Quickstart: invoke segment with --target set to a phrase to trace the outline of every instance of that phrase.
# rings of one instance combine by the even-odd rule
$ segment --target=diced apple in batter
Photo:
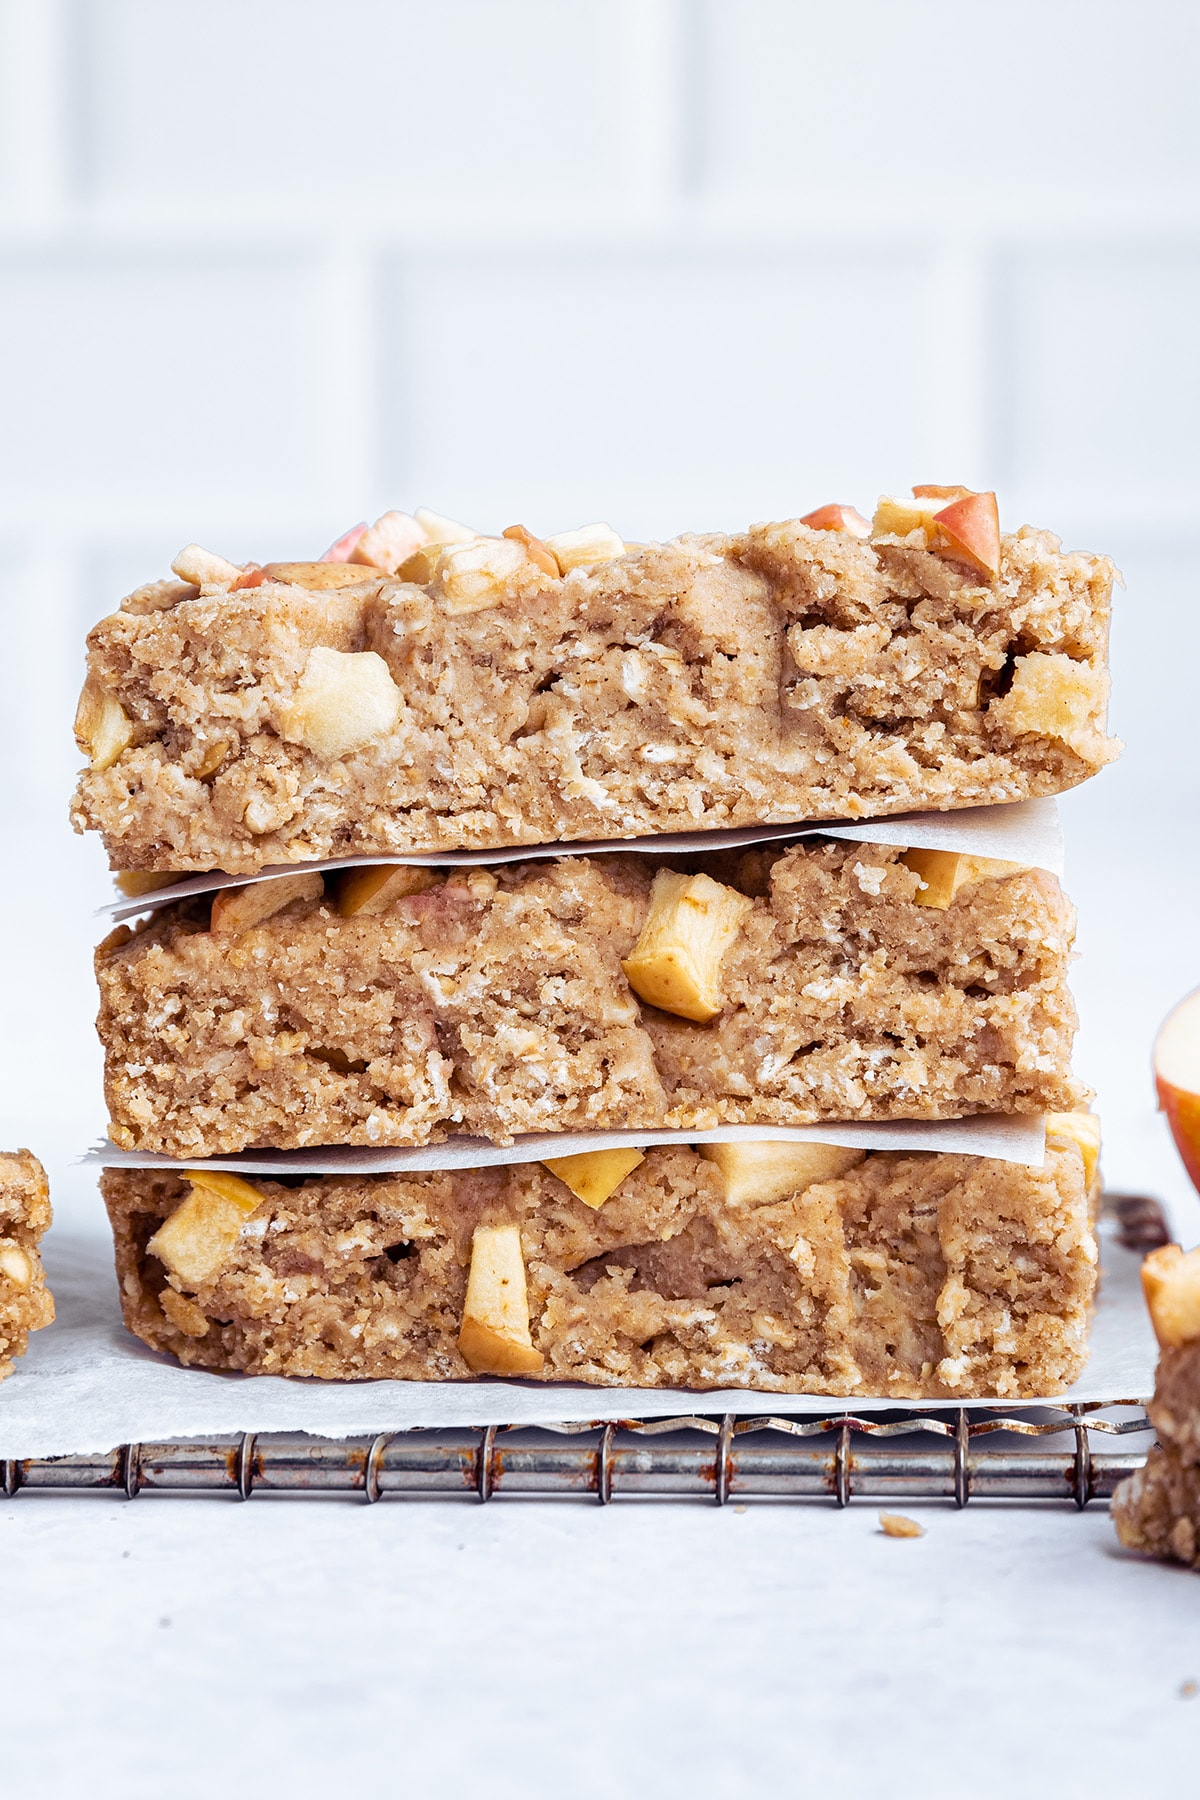
[[[465,543],[448,546],[442,553],[437,564],[437,575],[445,611],[451,614],[468,614],[495,606],[504,600],[509,582],[520,577],[529,577],[532,561],[523,545],[508,539],[482,536]]]
[[[33,1285],[33,1263],[26,1251],[21,1246],[11,1242],[0,1243],[0,1276],[5,1277],[21,1290],[26,1291]]]
[[[1082,1153],[1086,1186],[1090,1193],[1098,1181],[1101,1144],[1100,1118],[1094,1113],[1078,1112],[1074,1113],[1053,1113],[1045,1115],[1045,1127],[1047,1144],[1054,1140],[1074,1142]]]
[[[544,540],[546,547],[553,555],[563,575],[578,567],[586,567],[610,561],[626,554],[626,545],[608,524],[597,523],[571,531],[553,535]]]
[[[262,1204],[262,1193],[239,1176],[222,1172],[188,1170],[186,1174],[192,1190],[148,1242],[146,1250],[189,1287],[197,1288],[214,1278],[227,1263],[235,1249],[245,1220]]]
[[[532,1344],[525,1268],[518,1225],[478,1226],[473,1235],[472,1252],[458,1345],[464,1359],[473,1372],[500,1375],[526,1375],[540,1372],[544,1359]]]
[[[574,1195],[591,1208],[598,1209],[611,1197],[628,1174],[645,1160],[643,1151],[634,1147],[618,1147],[608,1149],[542,1160],[545,1167],[562,1180]]]
[[[384,912],[400,899],[426,890],[438,884],[444,878],[439,870],[409,865],[373,865],[345,871],[340,880],[337,893],[337,908],[342,917],[369,916]]]
[[[1011,732],[1057,738],[1086,756],[1100,726],[1108,690],[1108,678],[1104,671],[1057,652],[1034,652],[1016,659],[1012,683],[1006,695],[991,702],[989,712]]]
[[[1185,1254],[1177,1244],[1162,1246],[1144,1259],[1141,1269],[1143,1290],[1158,1343],[1163,1348],[1180,1348],[1200,1338],[1200,1248]]]
[[[916,904],[939,909],[948,909],[962,888],[986,879],[1001,879],[1031,869],[1035,865],[935,849],[912,848],[904,852],[899,860],[918,876],[922,884],[914,897]]]
[[[801,1191],[817,1182],[837,1179],[865,1159],[865,1151],[821,1143],[774,1141],[705,1144],[700,1147],[700,1155],[718,1167],[724,1179],[726,1201],[733,1206],[771,1204]]]
[[[241,567],[193,542],[180,551],[171,565],[172,572],[185,582],[196,585],[226,587],[231,586],[243,572]]]
[[[429,534],[417,519],[401,511],[388,511],[363,532],[351,550],[348,561],[354,564],[368,564],[393,575],[412,553],[429,542]]]
[[[651,892],[650,909],[634,949],[621,967],[639,998],[666,1011],[699,1022],[707,1022],[721,1012],[724,1002],[719,982],[721,962],[753,905],[752,899],[702,874],[690,875],[663,870],[656,872]]]
[[[401,695],[383,658],[374,651],[344,652],[318,645],[310,652],[303,675],[290,704],[280,718],[280,734],[287,740],[299,743],[331,762],[371,743],[394,729],[401,711]]]
[[[873,536],[891,535],[906,536],[919,528],[924,534],[928,550],[959,560],[990,580],[998,574],[1002,555],[997,503],[994,491],[974,492],[965,488],[926,485],[914,487],[912,500],[894,496],[881,496],[871,526]]]
[[[365,520],[344,533],[324,552],[319,560],[325,562],[345,562],[349,560],[355,548],[368,528]]]
[[[240,933],[250,929],[276,914],[294,901],[320,897],[324,888],[323,876],[317,872],[298,872],[220,890],[213,897],[209,930],[215,933]]]
[[[871,535],[871,523],[852,506],[841,504],[826,504],[801,517],[798,522],[812,529],[840,531],[865,540]]]
[[[89,756],[91,770],[102,773],[112,766],[133,740],[133,724],[117,699],[89,680],[81,692],[74,723],[74,732],[79,748]]]
[[[424,532],[427,544],[444,546],[452,544],[468,542],[476,537],[477,533],[459,522],[438,514],[426,508],[418,508],[414,514],[415,521]]]

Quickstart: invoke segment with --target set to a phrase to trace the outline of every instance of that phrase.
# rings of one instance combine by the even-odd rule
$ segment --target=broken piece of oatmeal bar
[[[125,1323],[146,1343],[196,1367],[342,1379],[394,1377],[442,1381],[494,1374],[634,1387],[742,1387],[789,1393],[1028,1398],[1058,1394],[1082,1369],[1097,1268],[1090,1172],[1081,1142],[1069,1133],[1049,1134],[1043,1170],[962,1155],[853,1151],[826,1145],[764,1143],[603,1151],[536,1164],[416,1174],[292,1177],[287,1183],[202,1170],[105,1169],[100,1180],[113,1228]]]
[[[953,808],[1056,794],[1084,780],[1117,754],[1105,728],[1111,564],[1104,557],[1064,553],[1053,536],[1027,527],[1000,537],[993,497],[958,489],[881,504],[872,529],[845,507],[740,532],[628,547],[606,526],[539,540],[521,526],[492,538],[432,517],[395,514],[334,547],[342,561],[237,566],[191,545],[174,564],[180,579],[142,587],[93,630],[76,734],[89,759],[73,804],[75,827],[101,831],[117,870],[255,873],[270,865],[344,855],[497,847]]]
[[[1121,1542],[1130,1548],[1200,1568],[1200,1248],[1185,1254],[1173,1243],[1154,1251],[1142,1264],[1143,1287],[1160,1350],[1154,1396],[1147,1409],[1158,1436],[1144,1467],[1118,1487],[1112,1500],[1112,1516]]]
[[[1066,985],[1074,916],[1055,878],[1044,871],[947,853],[809,839],[791,847],[675,859],[669,868],[637,855],[578,856],[450,873],[402,866],[291,874],[165,906],[133,932],[120,927],[96,953],[111,1135],[122,1147],[187,1157],[322,1144],[422,1145],[458,1130],[506,1141],[523,1132],[949,1118],[979,1113],[1069,1111],[1085,1094],[1069,1070],[1075,1011]]]
[[[38,1246],[52,1219],[47,1179],[41,1164],[27,1149],[11,1153],[0,1153],[0,1380],[13,1372],[13,1359],[24,1355],[30,1332],[50,1323],[54,1317],[54,1302],[46,1285]]]

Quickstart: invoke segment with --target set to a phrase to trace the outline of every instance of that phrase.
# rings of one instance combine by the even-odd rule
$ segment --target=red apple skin
[[[367,529],[367,523],[363,521],[345,533],[317,559],[324,562],[348,562],[356,546]]]
[[[818,508],[801,518],[799,522],[813,529],[842,531],[863,539],[869,537],[871,528],[870,523],[854,507],[833,503]]]
[[[912,491],[914,498],[942,498],[948,503],[970,497],[973,491],[961,486],[928,484],[913,487]]]
[[[242,573],[231,585],[230,591],[242,590],[256,587],[262,584],[266,578],[265,570],[257,565],[251,564],[246,566]]]
[[[1165,1113],[1176,1147],[1194,1187],[1200,1192],[1200,1095],[1189,1093],[1173,1086],[1161,1077],[1156,1077],[1156,1086],[1160,1108]]]
[[[991,580],[999,573],[1001,555],[999,519],[995,492],[971,493],[936,513],[934,521],[943,546],[954,559],[964,562]]]

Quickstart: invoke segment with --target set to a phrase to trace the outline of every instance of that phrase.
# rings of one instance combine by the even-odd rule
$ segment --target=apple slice
[[[1194,1186],[1200,1191],[1200,989],[1196,989],[1175,1007],[1161,1027],[1153,1049],[1153,1062],[1159,1105],[1166,1115],[1174,1141]]]
[[[840,531],[864,540],[871,535],[871,523],[852,506],[832,503],[820,507],[800,518],[799,523],[816,530]]]

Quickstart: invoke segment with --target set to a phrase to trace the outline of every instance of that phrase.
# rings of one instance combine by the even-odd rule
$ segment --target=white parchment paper
[[[804,1127],[732,1126],[705,1131],[677,1130],[526,1134],[507,1147],[460,1134],[442,1144],[409,1149],[333,1146],[286,1151],[265,1149],[203,1159],[177,1160],[157,1153],[122,1150],[108,1141],[94,1146],[82,1160],[90,1166],[122,1168],[203,1168],[263,1174],[371,1174],[508,1165],[617,1147],[703,1143],[782,1141],[824,1143],[866,1150],[928,1151],[984,1156],[1038,1168],[1044,1163],[1045,1125],[1042,1116],[983,1115],[963,1120],[880,1123],[842,1123]]]
[[[794,823],[671,834],[625,840],[598,840],[471,851],[341,857],[265,867],[254,875],[230,876],[218,871],[190,876],[134,900],[122,896],[101,910],[101,915],[119,921],[156,909],[180,898],[290,873],[327,871],[367,864],[429,865],[436,867],[461,867],[620,852],[659,856],[718,850],[818,835],[909,848],[943,849],[1031,864],[1061,875],[1063,871],[1063,842],[1055,800],[1040,799],[940,813],[913,813],[861,822]]]
[[[60,1237],[53,1273],[59,1321],[36,1335],[15,1374],[0,1385],[0,1459],[102,1453],[124,1443],[221,1436],[242,1432],[298,1432],[342,1439],[413,1428],[554,1423],[715,1413],[806,1415],[840,1411],[903,1410],[914,1403],[864,1395],[838,1399],[733,1390],[636,1390],[495,1380],[449,1383],[378,1381],[348,1383],[188,1371],[141,1345],[122,1327],[109,1247],[98,1231]],[[1095,1318],[1089,1364],[1080,1380],[1057,1401],[1097,1402],[1145,1398],[1152,1392],[1156,1350],[1139,1289],[1140,1256],[1122,1250],[1104,1231],[1103,1284]]]

